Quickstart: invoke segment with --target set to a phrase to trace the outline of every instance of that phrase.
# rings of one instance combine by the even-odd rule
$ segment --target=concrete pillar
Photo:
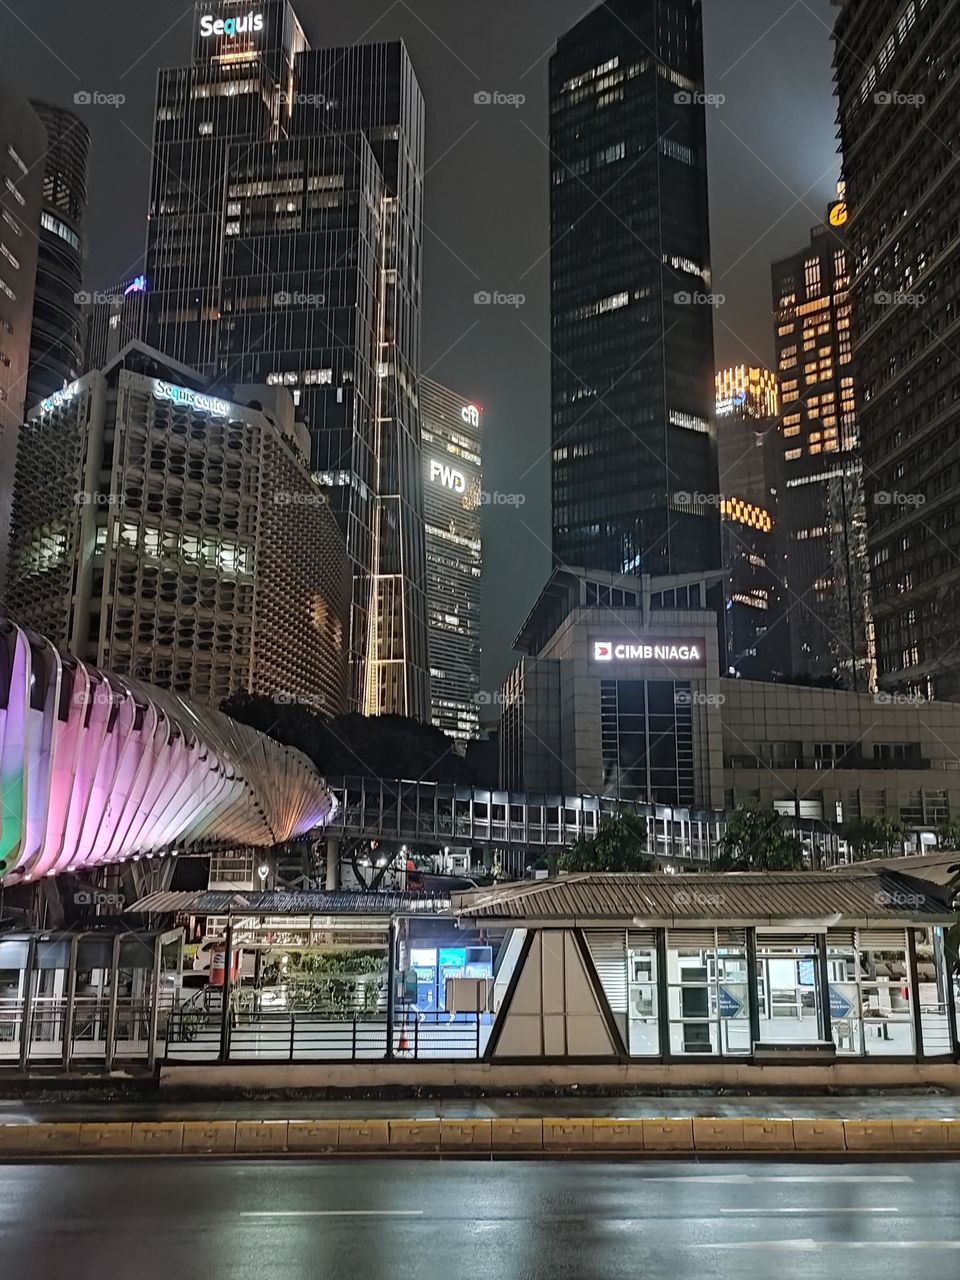
[[[339,844],[338,837],[334,835],[328,835],[326,841],[326,867],[325,890],[330,891],[335,891],[339,889]]]

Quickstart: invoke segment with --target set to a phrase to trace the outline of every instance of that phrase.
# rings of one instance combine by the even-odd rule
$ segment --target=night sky
[[[547,62],[557,37],[594,5],[582,0],[297,0],[295,7],[313,46],[402,37],[406,41],[426,99],[427,149],[424,309],[424,370],[482,404],[486,412],[485,488],[524,497],[524,505],[485,508],[484,689],[496,689],[512,662],[509,645],[549,571],[549,322]],[[725,95],[723,105],[708,108],[714,291],[726,296],[715,325],[718,365],[772,359],[769,263],[801,246],[835,190],[837,172],[829,31],[835,11],[827,0],[705,0],[706,93]],[[124,104],[76,107],[93,134],[89,191],[87,288],[106,289],[141,266],[156,68],[188,62],[193,3],[177,0],[0,0],[0,74],[26,94],[70,106],[77,90],[126,95]],[[526,295],[521,307],[475,307],[473,297],[479,289]],[[473,95],[483,90],[527,97],[523,106],[476,106]]]

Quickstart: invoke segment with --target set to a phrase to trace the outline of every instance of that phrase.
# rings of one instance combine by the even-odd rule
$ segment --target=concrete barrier
[[[928,1152],[960,1157],[960,1119],[886,1119],[870,1120],[696,1117],[626,1119],[597,1117],[458,1119],[427,1117],[422,1119],[314,1120],[242,1120],[12,1124],[0,1125],[0,1156],[36,1158],[105,1154],[156,1155],[267,1155],[391,1153],[417,1155],[476,1154],[492,1158],[505,1155],[687,1153],[906,1154]]]

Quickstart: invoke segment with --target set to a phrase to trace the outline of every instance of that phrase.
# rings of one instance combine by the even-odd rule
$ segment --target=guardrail
[[[227,1061],[236,1062],[384,1061],[388,1058],[387,1016],[368,1013],[340,1015],[311,1010],[293,1010],[252,1013],[231,1013],[227,1036]],[[392,1057],[402,1060],[479,1060],[485,1050],[491,1027],[490,1015],[403,1011],[393,1021]],[[165,1061],[172,1064],[215,1062],[222,1058],[222,1024],[219,1017],[188,1009],[171,1015],[166,1041]]]

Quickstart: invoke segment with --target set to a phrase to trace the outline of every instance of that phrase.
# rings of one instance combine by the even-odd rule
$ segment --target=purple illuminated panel
[[[300,836],[327,822],[336,803],[308,758],[214,711],[195,707],[174,694],[64,658],[49,642],[0,618],[0,876],[6,884],[37,880],[42,876],[87,869],[177,847],[186,850],[218,845],[268,847]]]

